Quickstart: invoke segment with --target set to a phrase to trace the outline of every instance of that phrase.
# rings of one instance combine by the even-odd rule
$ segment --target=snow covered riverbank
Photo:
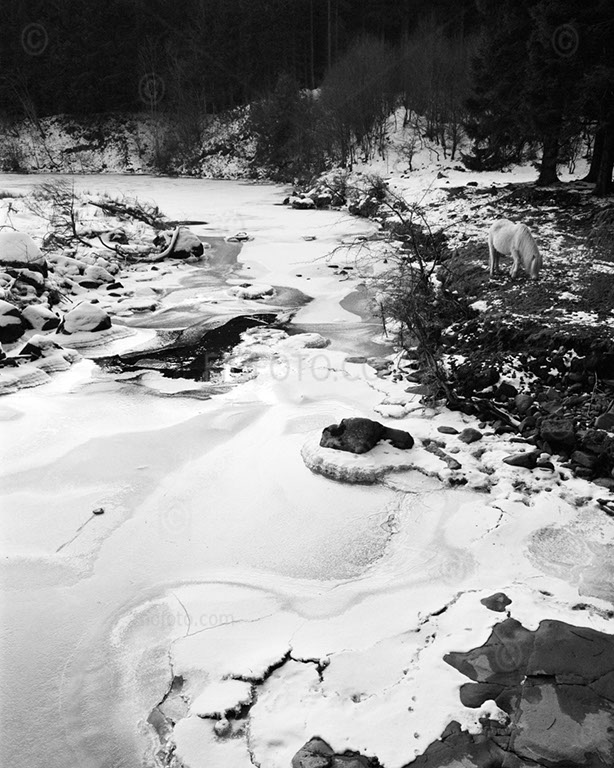
[[[379,327],[344,308],[369,266],[352,246],[328,256],[342,241],[373,233],[375,225],[340,212],[290,210],[276,206],[284,196],[280,186],[184,179],[128,179],[106,176],[77,179],[78,187],[150,198],[170,217],[211,222],[193,229],[200,235],[225,236],[242,228],[255,238],[243,246],[232,282],[248,281],[300,290],[313,298],[292,320],[297,330],[331,338],[328,347],[313,346],[313,337],[261,338],[249,360],[259,374],[206,401],[193,398],[194,381],[168,398],[169,384],[156,372],[137,377],[103,373],[87,358],[40,388],[19,391],[2,399],[2,505],[5,637],[3,673],[5,762],[15,766],[132,766],[147,752],[150,766],[172,720],[177,723],[166,746],[176,743],[175,757],[191,768],[258,765],[288,768],[300,747],[317,734],[338,751],[349,749],[376,756],[388,768],[401,767],[422,753],[452,719],[476,732],[481,711],[461,705],[457,691],[466,678],[442,660],[445,653],[480,646],[500,619],[479,600],[500,590],[513,600],[508,611],[529,630],[548,617],[608,632],[614,574],[608,564],[611,522],[595,505],[590,484],[505,466],[500,459],[514,450],[509,437],[486,432],[477,447],[446,435],[446,450],[462,464],[465,487],[449,487],[455,472],[423,443],[444,438],[437,428],[473,425],[469,417],[424,408],[404,383],[377,376],[375,368],[361,360],[394,352],[379,336]],[[375,486],[341,484],[308,471],[300,452],[327,425],[358,414],[407,430],[417,439],[407,472],[394,472]],[[33,177],[4,177],[1,188],[24,192]],[[217,735],[215,718],[237,710],[224,737]],[[330,264],[355,266],[356,277],[337,274]],[[198,309],[199,289],[185,297]],[[179,694],[171,685],[182,678]]]

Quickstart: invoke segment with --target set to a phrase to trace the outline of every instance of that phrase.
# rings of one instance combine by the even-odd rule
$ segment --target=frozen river
[[[133,688],[123,666],[135,649],[113,648],[109,640],[118,621],[141,604],[167,596],[178,584],[233,582],[299,602],[339,580],[359,576],[385,545],[387,537],[380,524],[392,494],[388,490],[342,487],[310,474],[299,457],[302,432],[353,411],[353,395],[349,390],[340,397],[334,382],[314,389],[314,381],[275,380],[262,388],[248,384],[214,401],[161,397],[100,375],[86,360],[47,386],[5,397],[0,404],[3,434],[2,461],[3,625],[3,763],[14,766],[113,766],[137,764],[136,725],[159,699],[169,681],[163,646],[172,635],[184,632],[179,605],[169,621],[151,622],[142,646],[153,649]],[[194,229],[201,235],[229,235],[242,228],[255,237],[240,256],[265,281],[292,285],[320,297],[297,318],[303,326],[321,320],[343,340],[345,323],[349,349],[360,352],[359,318],[340,308],[339,301],[350,290],[323,265],[313,266],[345,236],[370,233],[373,225],[338,213],[291,211],[277,207],[284,194],[279,186],[214,181],[91,176],[75,179],[77,190],[133,195],[155,202],[169,217],[209,222]],[[234,608],[216,603],[200,617],[204,623],[228,622]],[[0,183],[3,189],[26,192],[38,178],[5,176]],[[91,509],[102,506],[106,516],[91,520]],[[367,352],[377,349],[363,330]],[[72,537],[86,520],[88,524],[73,542]],[[306,243],[302,235],[315,235],[316,241]]]
[[[526,584],[566,592],[526,561],[520,544],[536,527],[565,519],[559,501],[546,499],[526,524],[523,505],[512,498],[491,505],[488,495],[450,489],[415,472],[399,475],[397,482],[368,487],[338,483],[309,472],[299,454],[307,438],[341,418],[358,415],[375,418],[386,393],[371,367],[344,364],[347,355],[384,355],[393,351],[378,338],[380,328],[347,300],[361,282],[331,270],[331,253],[344,239],[373,233],[374,224],[333,211],[296,211],[278,206],[285,194],[281,186],[188,179],[89,176],[74,179],[78,190],[130,195],[155,202],[172,219],[208,222],[192,227],[200,236],[223,237],[245,229],[254,239],[244,245],[231,277],[295,289],[313,298],[292,321],[302,331],[318,332],[332,340],[324,350],[289,348],[282,370],[263,365],[260,375],[206,401],[162,387],[104,373],[87,358],[43,386],[1,398],[2,666],[2,763],[13,768],[112,768],[154,765],[155,736],[146,719],[168,690],[174,673],[188,680],[192,697],[204,683],[230,674],[256,680],[291,653],[293,659],[341,658],[329,675],[333,692],[315,700],[312,684],[286,665],[286,691],[297,690],[296,699],[259,700],[250,728],[251,747],[268,768],[289,768],[292,753],[316,732],[341,749],[354,748],[377,754],[386,766],[399,766],[422,751],[456,713],[458,674],[440,661],[446,648],[462,649],[483,642],[494,620],[470,593]],[[217,743],[206,720],[190,716],[177,727],[178,753],[192,767],[250,766],[244,738]],[[446,417],[419,408],[409,420],[384,422],[425,435]],[[37,177],[3,176],[1,189],[26,192]],[[193,315],[212,293],[191,287],[187,298]],[[518,613],[530,624],[534,602],[517,596]],[[338,691],[345,691],[353,709],[334,704]],[[358,694],[349,684],[359,673],[368,677]],[[417,634],[427,622],[436,622],[437,632]],[[91,517],[96,507],[104,507],[105,515]]]

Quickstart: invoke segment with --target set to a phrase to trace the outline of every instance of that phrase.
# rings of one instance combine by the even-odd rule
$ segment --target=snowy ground
[[[197,180],[106,177],[77,178],[77,187],[152,198],[171,218],[207,220],[196,233],[226,236],[240,229],[252,234],[227,285],[247,281],[299,289],[315,299],[293,318],[298,330],[330,338],[329,346],[313,346],[317,337],[248,335],[236,355],[248,354],[257,374],[209,400],[194,399],[194,381],[172,386],[156,372],[135,378],[104,373],[87,357],[44,385],[2,397],[2,530],[5,636],[3,640],[3,747],[5,763],[15,766],[132,766],[146,753],[151,766],[160,739],[146,718],[158,704],[175,722],[176,756],[187,766],[289,768],[294,753],[315,734],[339,751],[350,749],[377,756],[386,768],[399,768],[423,752],[452,719],[479,731],[479,711],[462,707],[457,693],[465,678],[442,660],[445,652],[467,650],[483,643],[500,617],[479,604],[482,597],[503,590],[512,600],[510,614],[532,630],[545,617],[608,631],[607,611],[614,595],[611,547],[613,522],[596,505],[597,490],[584,480],[561,481],[561,473],[519,469],[501,463],[518,445],[485,429],[481,442],[467,445],[437,429],[473,425],[468,417],[425,408],[404,383],[377,376],[373,366],[346,358],[393,355],[376,322],[366,322],[343,301],[359,287],[359,277],[336,274],[329,264],[354,266],[358,276],[376,268],[354,244],[330,254],[341,242],[374,232],[375,225],[339,212],[289,210],[276,206],[285,194],[279,186]],[[405,465],[370,486],[340,483],[309,471],[300,455],[312,449],[323,427],[349,416],[365,416],[412,433],[417,446],[406,453]],[[189,291],[171,273],[158,278],[174,311],[187,298],[195,313],[221,285]],[[462,465],[456,470],[425,448],[424,441],[445,439],[444,450]],[[23,193],[35,179],[6,175],[0,189]],[[35,222],[24,214],[13,216],[13,225],[40,237]],[[321,460],[348,465],[359,460],[328,450]],[[380,446],[374,463],[395,463],[394,449]],[[397,184],[418,195],[428,181],[423,173],[412,188],[402,179]],[[239,710],[222,737],[218,717]],[[174,677],[184,681],[180,695],[168,695]],[[469,480],[461,490],[453,485],[461,474]]]

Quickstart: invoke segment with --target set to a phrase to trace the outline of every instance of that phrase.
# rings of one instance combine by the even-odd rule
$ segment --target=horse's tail
[[[489,272],[491,277],[494,277],[496,271],[498,266],[498,261],[496,253],[494,247],[494,233],[492,227],[491,227],[488,234],[489,260]]]

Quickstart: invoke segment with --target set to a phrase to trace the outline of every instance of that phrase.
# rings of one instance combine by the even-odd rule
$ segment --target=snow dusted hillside
[[[0,146],[0,168],[5,172],[106,173],[167,173],[202,176],[209,178],[240,178],[250,176],[250,162],[253,156],[253,142],[246,132],[246,110],[238,110],[210,119],[202,129],[202,140],[195,151],[198,157],[183,158],[183,148],[174,137],[173,129],[162,116],[141,114],[96,116],[87,119],[64,115],[42,118],[35,122],[25,121],[3,128]]]

